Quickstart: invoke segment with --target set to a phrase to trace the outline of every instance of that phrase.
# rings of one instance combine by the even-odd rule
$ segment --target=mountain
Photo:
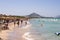
[[[39,18],[43,17],[38,14],[34,13],[33,13],[29,15],[27,15],[27,17],[32,18]]]
[[[42,16],[36,13],[33,13],[24,17],[33,18],[54,18],[52,17],[48,17]]]

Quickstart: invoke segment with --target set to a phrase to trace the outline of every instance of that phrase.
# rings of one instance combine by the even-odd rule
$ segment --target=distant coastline
[[[32,14],[25,16],[31,19],[32,18],[55,18],[53,17],[45,17],[40,15],[36,13],[32,13]]]

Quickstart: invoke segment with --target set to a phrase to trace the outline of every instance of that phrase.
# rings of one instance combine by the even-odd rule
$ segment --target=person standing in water
[[[25,21],[25,25],[27,25],[27,21]]]

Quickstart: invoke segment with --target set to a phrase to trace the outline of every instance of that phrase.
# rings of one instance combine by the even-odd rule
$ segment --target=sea
[[[26,31],[27,37],[26,36],[27,40],[60,40],[60,36],[58,36],[54,33],[59,32],[60,32],[60,19],[53,18],[55,19],[51,18],[33,18],[35,19],[30,19],[29,21],[32,25],[27,32]]]

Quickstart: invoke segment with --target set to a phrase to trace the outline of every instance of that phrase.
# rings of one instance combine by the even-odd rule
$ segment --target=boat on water
[[[60,35],[60,32],[58,32],[54,33],[58,36]]]

